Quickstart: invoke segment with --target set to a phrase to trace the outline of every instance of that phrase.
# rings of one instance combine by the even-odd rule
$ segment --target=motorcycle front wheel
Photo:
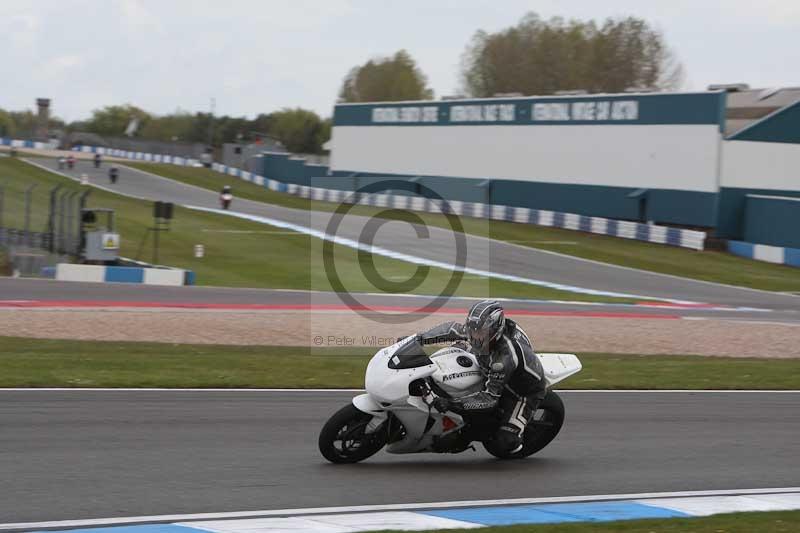
[[[364,460],[378,452],[386,444],[387,436],[382,427],[372,433],[366,433],[367,426],[372,418],[372,416],[359,410],[353,404],[349,404],[335,413],[326,423],[321,430],[318,443],[320,452],[328,461],[338,464],[350,464]]]
[[[536,453],[549,444],[559,433],[565,419],[565,409],[562,399],[551,390],[543,400],[534,414],[534,419],[530,421],[523,435],[523,446],[521,450],[515,453],[510,453],[495,445],[494,441],[488,441],[483,444],[485,449],[491,454],[500,459],[518,459],[527,457]]]

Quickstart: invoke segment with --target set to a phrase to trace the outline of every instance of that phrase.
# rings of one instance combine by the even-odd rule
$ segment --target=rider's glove
[[[466,351],[470,351],[471,350],[471,346],[467,341],[461,340],[459,340],[454,342],[452,346],[459,349]]]
[[[442,413],[449,411],[453,404],[451,400],[444,398],[440,397],[436,397],[431,404],[432,407]]]

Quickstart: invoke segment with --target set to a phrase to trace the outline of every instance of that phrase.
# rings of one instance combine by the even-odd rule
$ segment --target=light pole
[[[213,126],[215,106],[216,102],[213,96],[210,101],[209,123],[208,128],[208,136],[207,143],[210,150],[213,146]]]

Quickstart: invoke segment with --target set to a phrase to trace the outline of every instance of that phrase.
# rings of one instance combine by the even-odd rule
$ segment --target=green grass
[[[177,207],[170,231],[161,234],[159,263],[196,271],[198,284],[220,286],[328,290],[333,289],[323,266],[321,240],[312,237],[233,217],[201,212]],[[416,265],[356,251],[350,248],[337,245],[333,247],[336,267],[345,289],[352,292],[413,292],[419,294],[439,294],[451,279],[451,272],[442,269],[418,270]],[[13,201],[5,202],[10,208],[8,221],[21,225],[19,192],[32,184],[37,184],[33,197],[33,230],[45,230],[50,189],[60,184],[64,190],[84,190],[75,182],[15,159],[0,159],[0,175],[14,194]],[[152,204],[93,188],[88,206],[112,208],[116,211],[117,229],[121,235],[121,256],[136,258],[142,241],[152,223]],[[570,300],[623,302],[628,300],[586,295],[466,275],[457,288],[456,295],[480,297],[514,297]],[[364,267],[373,261],[380,276],[398,283],[408,279],[412,280],[406,287],[388,288],[375,286],[363,274]],[[148,240],[140,259],[150,262],[152,240]],[[205,245],[205,258],[193,258],[195,244]]]
[[[487,533],[797,533],[800,529],[800,511],[778,511],[776,512],[754,512],[723,514],[707,517],[640,520],[597,523],[580,523],[551,525],[543,524],[481,528],[479,531]],[[473,529],[449,529],[431,533],[464,533],[477,531]]]
[[[232,176],[228,176],[204,167],[188,167],[158,163],[125,162],[124,165],[175,180],[219,192],[224,185],[229,185],[233,188],[236,197],[300,209],[311,209],[323,211],[333,211],[337,204],[326,202],[314,202],[292,195],[276,192]]]
[[[125,342],[49,340],[8,337],[0,337],[0,387],[132,387],[207,388],[362,388],[366,364],[377,348],[316,348],[261,346],[228,346]],[[560,388],[595,389],[800,389],[800,360],[782,359],[746,359],[691,356],[649,356],[602,354],[578,354],[585,367],[582,372],[564,382]]]
[[[741,258],[725,252],[713,251],[698,252],[686,249],[569,230],[500,221],[492,221],[462,217],[465,232],[536,248],[628,267],[703,280],[774,291],[800,292],[800,269]],[[287,194],[270,191],[260,186],[203,168],[180,167],[171,165],[150,163],[129,163],[134,167],[180,181],[217,191],[225,184],[233,185],[235,196],[294,208],[333,211],[339,204],[329,202],[311,201]],[[365,206],[355,206],[351,213],[390,218],[395,216],[384,209]],[[444,215],[417,213],[429,225],[450,228]]]
[[[5,250],[0,246],[0,276],[6,276],[11,274],[11,270],[8,256]]]

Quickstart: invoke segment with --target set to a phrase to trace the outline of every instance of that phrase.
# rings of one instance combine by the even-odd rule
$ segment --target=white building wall
[[[800,191],[800,145],[788,143],[745,141],[735,140],[724,142],[722,157],[722,175],[721,186],[731,188],[766,189],[780,191]]]
[[[653,188],[707,192],[715,192],[717,188],[720,139],[719,127],[715,124],[685,125],[645,125],[504,125],[336,126],[333,130],[332,170],[393,174],[424,175],[535,181],[551,183]]]

